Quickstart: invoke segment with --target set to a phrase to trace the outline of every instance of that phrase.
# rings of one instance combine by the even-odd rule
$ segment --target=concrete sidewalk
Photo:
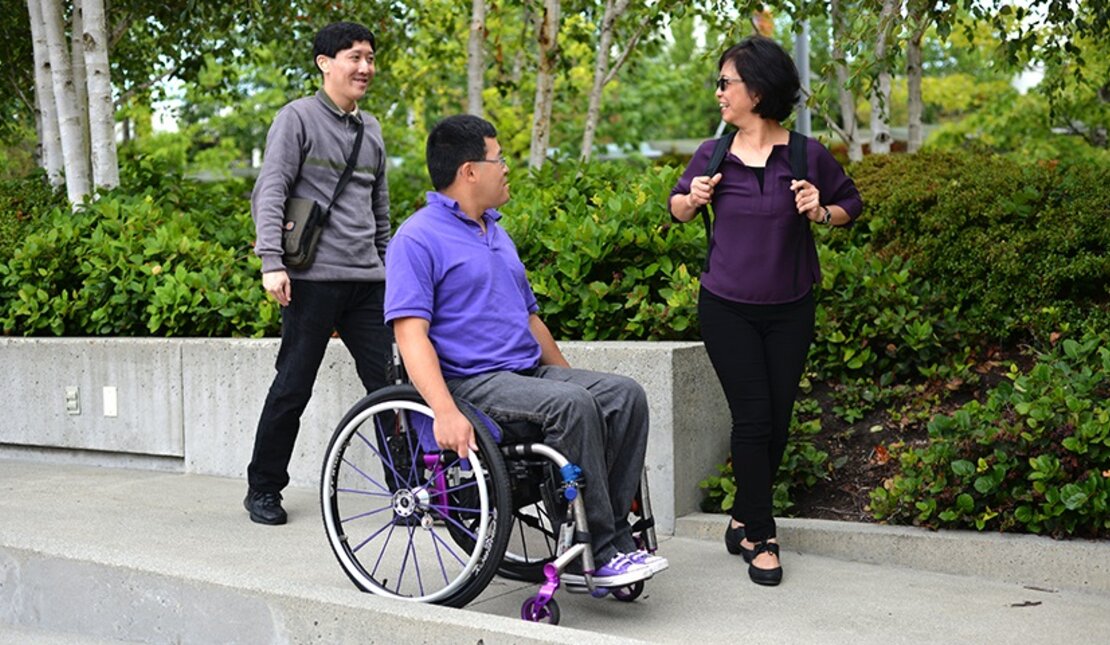
[[[742,559],[728,555],[719,543],[723,517],[696,516],[680,519],[677,537],[663,538],[660,552],[671,560],[671,569],[650,580],[642,599],[630,604],[557,592],[563,618],[560,627],[527,623],[517,618],[521,602],[535,592],[535,586],[496,578],[478,600],[461,610],[391,600],[357,592],[341,571],[326,543],[315,490],[289,489],[285,498],[292,522],[280,528],[251,524],[241,506],[245,485],[239,480],[204,476],[0,460],[0,643],[95,643],[125,641],[201,643],[621,643],[625,642],[882,643],[1105,643],[1110,626],[1110,543],[1058,542],[1034,537],[941,533],[830,522],[784,521],[780,527],[786,580],[777,588],[761,588],[748,581]]]

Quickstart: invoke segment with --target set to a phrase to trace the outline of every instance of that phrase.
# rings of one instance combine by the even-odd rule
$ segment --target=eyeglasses
[[[499,164],[505,167],[508,167],[508,163],[503,155],[499,155],[496,159],[483,159],[471,160],[472,163],[494,163]]]
[[[743,80],[739,78],[731,78],[724,76],[720,76],[716,81],[716,86],[718,90],[724,92],[727,88],[730,83],[743,83]]]

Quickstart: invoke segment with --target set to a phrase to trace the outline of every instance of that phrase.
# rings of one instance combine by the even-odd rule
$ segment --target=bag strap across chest
[[[798,132],[789,131],[788,152],[792,174],[795,179],[806,179],[808,174],[808,166],[806,137]],[[735,138],[737,132],[733,131],[717,139],[712,154],[703,174],[704,176],[711,177],[717,173]],[[706,232],[707,250],[702,272],[707,272],[709,268],[710,255],[712,247],[713,218],[710,212],[711,204],[706,204],[699,209]]]

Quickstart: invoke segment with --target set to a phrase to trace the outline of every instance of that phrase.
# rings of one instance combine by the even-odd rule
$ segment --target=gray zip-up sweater
[[[344,113],[320,90],[315,96],[292,101],[278,112],[268,133],[263,164],[251,197],[252,213],[256,228],[255,253],[262,258],[262,272],[288,270],[291,278],[315,281],[384,281],[385,250],[390,238],[389,197],[386,179],[386,155],[380,123],[366,112]],[[332,208],[331,216],[323,230],[313,264],[307,270],[287,269],[282,262],[282,226],[284,205],[288,197],[312,198],[323,208],[327,207],[353,147],[358,127],[365,127],[359,156],[354,173]]]

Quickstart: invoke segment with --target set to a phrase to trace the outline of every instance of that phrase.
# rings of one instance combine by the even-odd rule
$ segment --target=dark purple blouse
[[[821,278],[815,242],[808,229],[813,224],[796,210],[790,184],[792,178],[787,145],[775,145],[768,157],[762,191],[753,171],[730,152],[719,167],[723,177],[715,189],[712,203],[715,215],[709,269],[701,275],[701,286],[718,297],[737,302],[755,304],[776,304],[796,301],[806,295]],[[810,137],[807,141],[808,180],[819,189],[822,206],[839,205],[855,220],[862,210],[862,200],[854,184],[837,161],[820,142]],[[692,178],[703,174],[714,148],[715,139],[701,144],[670,196],[689,193]],[[700,226],[700,216],[690,221]]]

